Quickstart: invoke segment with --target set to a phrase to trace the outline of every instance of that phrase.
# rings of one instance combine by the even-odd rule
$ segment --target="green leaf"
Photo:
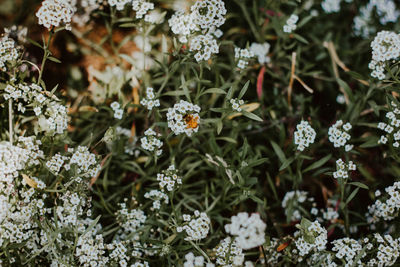
[[[284,153],[280,147],[273,141],[270,141],[271,145],[272,145],[273,149],[278,157],[281,163],[285,162],[286,160],[285,154]]]
[[[318,168],[324,165],[332,156],[331,154],[328,155],[315,162],[309,166],[303,171],[304,173],[311,170]]]
[[[211,93],[220,94],[227,94],[227,92],[219,88],[210,88],[206,90],[201,93],[200,96],[207,94],[213,94]]]
[[[279,170],[280,171],[284,170],[285,169],[293,162],[295,158],[293,157],[290,158],[285,160],[282,164]]]
[[[49,56],[48,58],[49,60],[54,62],[57,63],[61,63],[61,61],[56,58],[52,56]]]
[[[366,185],[360,182],[350,182],[349,184],[359,187],[364,189],[369,190],[369,187]]]
[[[358,192],[360,188],[358,186],[350,195],[347,199],[345,203],[346,206],[354,197],[355,197]]]
[[[253,113],[252,113],[242,110],[241,112],[244,116],[253,120],[262,122],[263,120],[263,119]]]
[[[305,44],[309,44],[309,43],[306,39],[299,35],[294,33],[293,35],[295,38],[296,39],[301,42]]]
[[[239,94],[238,98],[241,99],[243,97],[247,90],[249,86],[250,82],[250,81],[251,80],[247,81],[245,85],[243,87]]]

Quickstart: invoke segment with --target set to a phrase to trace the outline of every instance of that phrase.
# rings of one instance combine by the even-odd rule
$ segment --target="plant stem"
[[[44,54],[41,65],[39,72],[38,83],[40,85],[42,81],[43,69],[44,71],[45,64],[47,59],[50,54],[49,48],[50,44],[50,42],[54,33],[54,29],[53,27],[49,33],[49,37],[46,45],[45,43],[43,48],[44,50]]]
[[[12,102],[12,98],[10,98],[9,101],[9,135],[10,143],[12,146],[13,142],[13,117]]]

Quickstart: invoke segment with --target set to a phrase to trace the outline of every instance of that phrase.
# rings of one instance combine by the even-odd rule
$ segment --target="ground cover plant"
[[[0,266],[347,266],[399,266],[400,248],[400,100],[400,4],[393,0],[30,0],[3,0],[0,5],[0,216]]]

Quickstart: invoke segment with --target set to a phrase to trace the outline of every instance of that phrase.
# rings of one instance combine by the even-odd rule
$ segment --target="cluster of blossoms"
[[[7,100],[12,99],[18,103],[18,110],[24,113],[27,106],[32,107],[35,114],[38,118],[38,123],[41,130],[44,131],[50,135],[58,134],[62,134],[67,127],[68,119],[67,112],[67,108],[59,103],[57,98],[55,96],[44,90],[38,84],[30,84],[20,83],[17,85],[6,84],[4,98]]]
[[[112,102],[110,106],[114,112],[114,118],[118,119],[122,119],[123,114],[123,110],[124,109],[120,108],[120,104],[118,102],[114,101],[115,102]]]
[[[387,133],[386,135],[382,135],[379,140],[378,143],[382,144],[386,144],[390,138],[391,140],[392,138],[393,142],[392,145],[397,148],[400,146],[400,120],[396,117],[400,114],[400,110],[397,107],[395,103],[392,102],[391,105],[393,107],[393,111],[390,111],[386,113],[386,118],[390,120],[389,123],[379,122],[377,126],[380,129],[386,132]]]
[[[290,33],[294,31],[297,27],[297,25],[296,24],[299,18],[296,14],[292,14],[286,22],[286,23],[283,28],[283,31],[287,33]]]
[[[386,62],[390,62],[392,60],[399,58],[400,54],[400,35],[393,32],[387,31],[380,31],[371,43],[372,53],[372,58],[368,66],[372,71],[371,76],[383,81],[385,77],[385,72],[384,74]]]
[[[374,18],[374,11],[376,11],[380,24],[385,25],[389,23],[398,21],[400,14],[399,10],[396,7],[395,1],[391,0],[370,0],[367,5],[360,8],[359,11],[360,14],[354,18],[354,24],[353,28],[356,35],[360,35],[365,38],[368,38],[371,33],[375,32],[376,28],[370,23]]]
[[[194,56],[197,61],[199,62],[203,60],[207,60],[210,59],[212,54],[217,54],[219,51],[219,47],[215,38],[210,34],[207,34],[203,35],[198,35],[193,38],[191,42],[190,49],[190,51],[194,51],[196,52]]]
[[[89,219],[82,222],[82,231],[86,231],[80,235],[77,241],[75,255],[79,260],[80,264],[83,266],[106,266],[110,259],[104,255],[106,252],[106,244],[104,244],[103,236],[97,233],[101,230],[101,225],[97,223],[96,227],[91,228],[90,230],[86,232],[87,228],[93,221]]]
[[[394,265],[399,257],[400,253],[400,239],[394,239],[392,236],[388,235],[384,235],[383,238],[380,234],[376,233],[375,232],[374,237],[379,245],[376,259],[377,260],[373,259],[369,262],[369,266],[377,265],[380,266],[390,266]]]
[[[261,44],[259,43],[252,43],[249,49],[254,55],[256,58],[257,56],[258,61],[260,64],[264,64],[269,63],[271,59],[270,58],[268,55],[271,45],[267,42]]]
[[[72,16],[75,14],[73,8],[68,1],[56,0],[43,0],[41,8],[37,11],[36,15],[39,21],[38,24],[42,25],[50,30],[54,27],[65,26],[67,30],[71,30],[71,26],[70,24],[72,20]]]
[[[336,148],[340,147],[345,146],[345,151],[350,151],[353,147],[353,145],[345,144],[351,139],[351,135],[347,132],[352,128],[352,126],[349,122],[344,124],[342,120],[337,120],[336,123],[331,126],[328,130],[328,134],[329,140]]]
[[[140,104],[147,107],[148,110],[152,110],[154,106],[155,107],[159,107],[160,105],[160,101],[157,99],[155,99],[154,90],[153,88],[149,87],[146,90],[146,98],[141,99]]]
[[[322,9],[327,13],[332,13],[339,12],[340,10],[340,5],[342,2],[342,0],[324,0],[321,4]],[[354,0],[344,0],[345,2],[350,3]]]
[[[335,256],[339,259],[344,259],[346,263],[346,266],[352,266],[355,258],[359,255],[363,248],[361,244],[355,240],[347,237],[345,238],[335,240],[332,242],[333,246],[332,251],[336,252]],[[360,259],[355,263],[359,266],[361,266],[362,265],[361,258],[365,256],[366,254],[364,251]]]
[[[175,104],[173,108],[169,108],[167,113],[168,127],[177,135],[184,133],[188,136],[190,136],[194,133],[198,131],[200,120],[199,112],[201,110],[199,106],[180,99],[180,102]]]
[[[148,151],[153,152],[158,156],[159,156],[162,154],[162,150],[161,148],[163,144],[163,142],[156,137],[162,136],[161,135],[156,133],[155,131],[150,128],[144,132],[144,134],[145,136],[140,139],[142,148]]]
[[[178,175],[178,169],[177,171],[174,165],[170,165],[167,170],[162,171],[162,172],[157,174],[157,181],[159,181],[159,186],[163,191],[166,186],[167,191],[173,191],[175,187],[177,189],[178,185],[182,184],[182,180],[181,179]]]
[[[307,202],[311,203],[315,200],[312,198],[308,198],[308,193],[309,192],[296,190],[297,191],[290,191],[286,193],[282,201],[282,206],[285,210],[285,215],[288,216],[288,220],[292,221],[296,221],[300,220],[302,216],[301,214],[300,207],[303,207]]]
[[[237,67],[241,69],[245,69],[248,64],[249,59],[253,58],[254,57],[254,53],[251,50],[247,49],[241,49],[236,47],[235,50],[235,59],[237,62]]]
[[[294,133],[294,142],[297,146],[298,151],[302,151],[315,141],[316,133],[315,131],[308,122],[309,121],[301,121],[296,127],[297,130]]]
[[[6,71],[7,63],[17,60],[17,59],[19,55],[18,49],[16,48],[14,40],[6,36],[3,36],[0,40],[0,70]]]
[[[127,236],[130,236],[130,239],[135,241],[139,240],[139,235],[138,231],[146,221],[147,217],[143,211],[139,209],[128,209],[126,203],[119,203],[120,208],[116,214],[118,222],[121,228],[118,233],[121,240],[126,239]]]
[[[240,100],[238,99],[231,99],[230,102],[232,109],[236,111],[240,112],[243,110],[239,107],[244,104],[244,102],[241,98]]]
[[[235,237],[235,242],[236,240],[238,246],[243,249],[250,249],[262,245],[265,241],[265,233],[266,225],[261,219],[259,213],[254,213],[249,216],[249,214],[245,212],[241,212],[234,216],[231,217],[231,224],[225,224],[225,231]]]
[[[183,219],[186,223],[182,226],[177,227],[177,232],[179,233],[183,231],[185,231],[187,235],[185,238],[186,241],[197,241],[206,238],[209,231],[211,221],[205,212],[201,212],[201,213],[197,210],[196,209],[193,216],[186,214],[183,215]]]
[[[295,242],[296,247],[298,250],[300,256],[304,256],[311,252],[312,251],[321,251],[325,250],[327,242],[327,232],[325,228],[321,227],[320,223],[317,221],[313,221],[315,222],[309,222],[309,225],[306,230],[306,234],[309,238],[304,237],[305,234],[301,235]],[[296,235],[300,235],[300,231],[299,231],[295,233],[295,237]],[[310,243],[308,239],[309,239],[313,240],[312,244],[311,242]]]
[[[186,267],[212,267],[216,266],[212,263],[207,262],[205,266],[205,260],[203,256],[196,256],[191,252],[190,252],[185,255],[185,261],[183,266]]]
[[[349,161],[347,165],[342,159],[338,159],[336,162],[336,170],[337,171],[333,172],[333,177],[337,179],[340,178],[346,179],[349,178],[349,171],[353,171],[356,170],[356,165],[351,161]]]
[[[133,10],[136,12],[136,18],[139,19],[143,18],[149,10],[153,10],[154,8],[154,4],[150,2],[148,2],[144,0],[107,0],[109,5],[112,6],[116,6],[116,9],[120,11],[124,9],[126,5],[131,5]]]
[[[233,240],[229,237],[228,237],[224,239],[218,244],[218,246],[213,249],[216,255],[216,264],[219,266],[230,266],[234,267],[239,266],[243,266],[244,259],[244,255],[243,250],[238,244],[235,238]]]
[[[388,196],[385,200],[376,200],[373,205],[369,206],[369,213],[373,216],[371,221],[376,221],[381,218],[387,221],[395,219],[398,215],[398,212],[400,208],[400,182],[395,182],[392,186],[386,187],[385,190]],[[375,195],[381,195],[379,193]]]
[[[222,0],[198,0],[190,9],[190,13],[186,15],[183,11],[179,11],[174,14],[168,22],[173,32],[179,36],[179,41],[183,43],[188,42],[188,37],[195,35],[190,42],[190,51],[196,51],[195,58],[198,62],[204,60],[210,59],[211,55],[219,53],[219,47],[216,38],[222,37],[222,32],[217,28],[224,24],[226,11],[224,3]]]
[[[151,190],[151,191],[146,193],[144,196],[146,198],[151,199],[153,200],[153,204],[152,209],[155,210],[159,210],[161,207],[161,203],[163,200],[165,204],[168,204],[169,200],[169,196],[164,193],[158,190]]]

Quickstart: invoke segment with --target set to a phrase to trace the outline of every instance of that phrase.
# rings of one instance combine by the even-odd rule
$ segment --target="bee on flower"
[[[196,105],[183,100],[179,101],[181,102],[174,104],[173,108],[169,108],[167,113],[168,127],[177,135],[184,133],[188,136],[190,136],[194,133],[198,131],[199,126],[200,122],[200,117],[198,113],[200,112],[201,108]]]

